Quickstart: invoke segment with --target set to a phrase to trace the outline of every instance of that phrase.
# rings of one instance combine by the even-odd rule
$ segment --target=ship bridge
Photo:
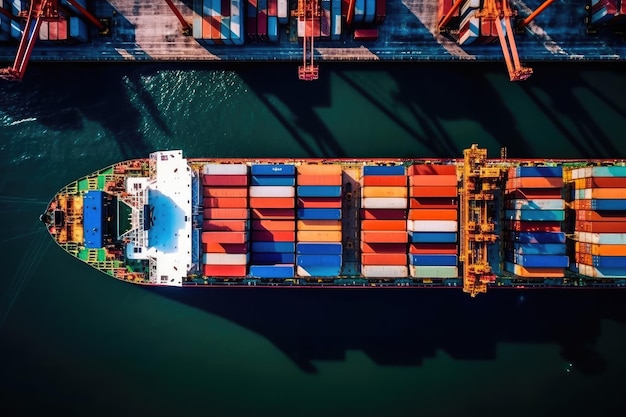
[[[150,178],[129,177],[126,186],[127,190],[134,198],[133,204],[134,208],[133,219],[134,233],[130,234],[132,237],[126,248],[128,259],[147,259],[149,263],[150,283],[159,285],[182,286],[183,280],[192,265],[192,209],[191,194],[192,172],[180,150],[156,152],[150,155]]]

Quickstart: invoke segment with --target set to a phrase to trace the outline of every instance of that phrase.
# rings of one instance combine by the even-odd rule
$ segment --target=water
[[[626,294],[606,292],[494,291],[473,301],[457,291],[321,290],[149,290],[114,281],[66,255],[45,234],[36,219],[52,195],[67,182],[121,159],[143,157],[155,149],[182,148],[187,156],[250,157],[459,157],[462,149],[477,141],[495,157],[505,145],[510,157],[626,158],[626,78],[623,64],[535,64],[535,75],[524,84],[510,84],[501,64],[458,64],[407,65],[323,64],[320,82],[305,84],[297,81],[295,65],[251,66],[113,64],[109,65],[32,65],[23,84],[3,84],[0,99],[0,210],[4,221],[0,244],[5,271],[0,281],[0,372],[3,416],[39,415],[53,411],[74,415],[318,416],[323,415],[395,416],[438,415],[624,415],[623,380],[626,369]]]

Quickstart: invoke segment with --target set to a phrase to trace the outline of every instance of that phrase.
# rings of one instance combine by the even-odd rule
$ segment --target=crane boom
[[[302,64],[298,69],[298,75],[300,80],[308,81],[317,80],[319,76],[319,67],[314,64],[314,53],[315,21],[320,17],[319,9],[319,5],[316,0],[298,0],[298,9],[295,13],[299,22],[303,22],[304,31],[303,32],[303,60]]]

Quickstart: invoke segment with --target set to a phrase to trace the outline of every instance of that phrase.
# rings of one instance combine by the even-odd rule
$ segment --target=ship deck
[[[36,44],[31,59],[35,61],[68,61],[91,62],[124,61],[222,61],[228,62],[287,61],[299,61],[303,58],[301,44],[290,40],[294,36],[280,30],[278,42],[248,42],[241,46],[215,46],[205,45],[190,36],[182,36],[180,23],[164,1],[138,2],[131,0],[92,1],[91,9],[96,17],[111,19],[111,36],[99,36],[95,27],[91,27],[91,41],[86,44],[51,44],[40,41]],[[349,30],[345,30],[340,41],[316,41],[315,52],[317,61],[503,61],[502,52],[498,44],[462,47],[439,33],[435,26],[437,15],[437,0],[388,0],[386,21],[379,25],[379,39],[375,41],[353,41]],[[626,57],[626,43],[623,36],[601,32],[594,35],[587,34],[585,0],[564,0],[554,3],[530,24],[524,32],[514,35],[522,61],[624,61]],[[512,6],[524,17],[541,4],[541,0],[511,0]],[[192,0],[177,0],[173,2],[188,22],[193,22]],[[9,62],[13,60],[17,44],[0,45],[0,60]]]

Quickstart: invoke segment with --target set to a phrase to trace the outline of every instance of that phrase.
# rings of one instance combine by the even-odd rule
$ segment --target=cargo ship
[[[458,159],[243,159],[186,158],[181,149],[152,152],[148,158],[120,162],[94,172],[61,188],[40,218],[59,247],[112,278],[140,285],[201,288],[221,286],[338,287],[459,288],[473,296],[493,288],[555,288],[626,287],[626,160],[509,160],[504,150],[498,159],[488,159],[486,150],[473,145]]]

